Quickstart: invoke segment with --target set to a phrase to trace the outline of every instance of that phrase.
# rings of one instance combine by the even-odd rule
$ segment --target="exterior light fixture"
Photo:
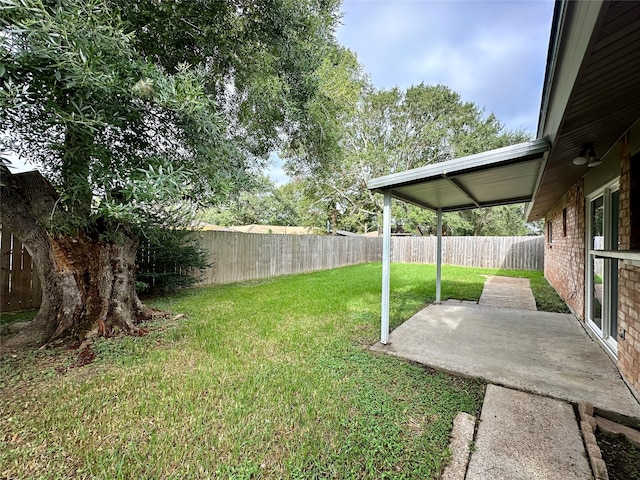
[[[593,146],[590,146],[588,157],[589,160],[588,167],[594,167],[600,165],[602,162],[602,160],[596,156]]]
[[[580,153],[578,157],[574,158],[572,162],[573,162],[574,165],[579,166],[586,164],[588,160],[585,155],[587,154],[585,152],[583,148]]]
[[[596,156],[594,148],[592,144],[585,144],[580,151],[579,156],[573,159],[572,163],[577,166],[588,164],[588,167],[594,167],[599,165],[603,162]]]

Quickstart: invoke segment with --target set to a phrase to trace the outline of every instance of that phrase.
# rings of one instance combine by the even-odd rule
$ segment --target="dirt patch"
[[[617,435],[602,431],[599,429],[596,437],[601,450],[602,456],[606,464],[610,480],[640,480],[640,447],[630,441],[623,435]]]

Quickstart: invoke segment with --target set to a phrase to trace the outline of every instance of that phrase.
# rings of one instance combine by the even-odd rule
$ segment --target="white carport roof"
[[[388,343],[389,327],[391,220],[391,197],[396,198],[437,211],[436,303],[440,303],[441,291],[441,245],[443,212],[524,202],[531,200],[538,184],[550,146],[547,139],[535,140],[390,175],[373,179],[368,182],[368,189],[384,194],[383,229],[381,344]]]
[[[392,197],[433,210],[441,209],[443,212],[524,202],[530,201],[534,193],[550,144],[546,138],[535,140],[472,155],[372,179],[368,183],[368,189],[382,193],[389,192]]]

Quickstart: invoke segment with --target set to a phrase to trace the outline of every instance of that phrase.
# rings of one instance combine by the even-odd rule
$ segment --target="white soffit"
[[[368,189],[381,193],[390,192],[394,197],[429,209],[450,211],[531,201],[546,154],[551,146],[547,139],[539,139],[456,159],[373,179],[368,182]]]

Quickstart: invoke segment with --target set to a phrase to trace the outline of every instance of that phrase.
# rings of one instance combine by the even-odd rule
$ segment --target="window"
[[[562,211],[562,227],[563,237],[566,237],[567,233],[567,209],[565,206]]]
[[[553,229],[552,222],[550,219],[547,223],[547,242],[548,244],[552,244],[553,242]]]

